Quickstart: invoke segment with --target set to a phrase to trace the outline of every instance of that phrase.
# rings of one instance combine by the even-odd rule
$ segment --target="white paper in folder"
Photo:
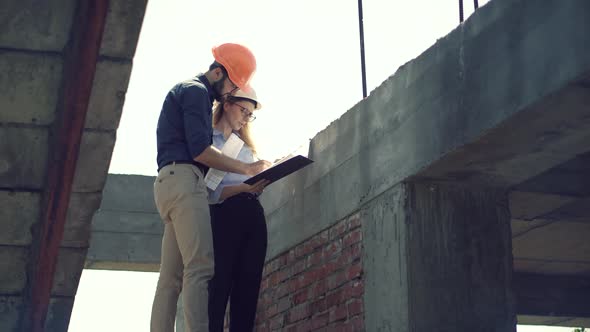
[[[232,133],[224,145],[221,150],[222,154],[235,159],[238,155],[244,143],[236,134]],[[212,190],[216,189],[227,172],[221,171],[216,169],[210,168],[206,175],[204,180],[208,188]]]

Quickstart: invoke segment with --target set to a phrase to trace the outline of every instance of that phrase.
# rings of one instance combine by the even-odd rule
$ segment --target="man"
[[[252,53],[244,46],[230,43],[214,47],[212,51],[215,61],[206,73],[178,84],[171,89],[164,101],[157,126],[158,175],[154,184],[154,196],[159,213],[165,224],[162,247],[160,274],[152,309],[151,322],[151,331],[162,332],[173,332],[178,298],[182,289],[185,321],[187,331],[208,332],[208,281],[212,278],[214,271],[213,247],[206,185],[203,180],[208,167],[251,176],[257,174],[270,166],[269,161],[259,161],[249,165],[223,155],[212,145],[212,103],[238,89],[248,90],[248,83],[256,68],[256,61]]]

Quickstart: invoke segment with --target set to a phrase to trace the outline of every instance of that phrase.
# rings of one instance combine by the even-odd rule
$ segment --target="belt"
[[[189,160],[181,160],[177,161],[171,161],[164,164],[156,171],[158,172],[163,168],[169,165],[176,164],[190,164],[196,166],[202,171],[203,175],[205,175],[206,171],[206,167],[203,165],[197,162]]]

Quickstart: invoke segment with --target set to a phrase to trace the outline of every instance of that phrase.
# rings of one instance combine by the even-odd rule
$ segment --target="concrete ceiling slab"
[[[590,151],[577,156],[566,162],[550,169],[516,186],[515,190],[521,191],[534,192],[564,196],[585,197],[590,197],[590,171]],[[586,112],[590,109],[590,101],[585,102]]]
[[[68,330],[69,322],[71,314],[72,309],[74,304],[74,297],[56,297],[50,299],[47,316],[45,324],[45,332],[64,332]]]
[[[60,248],[57,261],[56,271],[54,277],[52,289],[52,296],[73,297],[75,296],[82,271],[86,254],[86,249],[74,248]]]
[[[4,296],[0,296],[0,331],[17,331],[19,324],[19,317],[20,313],[23,309],[23,300],[21,296]]]
[[[105,184],[112,153],[116,138],[116,132],[105,132],[85,131],[82,137],[72,190],[74,192],[88,192],[92,193],[101,192]]]
[[[583,222],[590,223],[590,209],[588,208],[590,205],[590,197],[579,199],[571,202],[540,217],[544,219],[565,221],[574,222]],[[586,186],[589,182],[587,182]]]
[[[513,239],[513,251],[515,254],[515,259],[523,258],[540,259],[560,261],[572,261],[590,263],[590,258],[588,254],[590,250],[590,223],[564,222],[555,222],[531,230]]]
[[[123,1],[119,0],[110,2],[102,41],[99,53],[102,56],[118,58],[131,59],[134,55],[139,37],[141,26],[138,22],[142,22],[148,0],[129,0]]]
[[[75,0],[47,0],[43,1],[29,0],[4,0],[2,4],[2,11],[0,11],[0,45],[6,48],[30,50],[49,51],[61,52],[69,39],[74,11],[77,1]]]
[[[514,271],[520,272],[535,273],[547,275],[573,275],[571,276],[582,275],[586,276],[590,274],[590,263],[586,262],[582,262],[554,260],[541,259],[535,258],[519,258],[515,257],[513,261],[513,267]]]
[[[511,224],[512,238],[517,237],[533,229],[541,227],[553,222],[555,221],[539,219],[530,220],[526,220],[512,219]]]
[[[27,265],[29,262],[28,250],[26,247],[14,246],[9,247],[2,247],[0,250],[0,271],[4,271],[0,275],[0,294],[18,294],[22,292],[26,284],[27,278]]]
[[[0,245],[12,245],[19,246],[30,245],[32,240],[31,228],[34,223],[38,222],[40,215],[40,194],[36,192],[26,192],[0,191],[0,202],[2,202],[2,209],[0,209],[0,220],[2,220],[2,230],[0,233]]]
[[[117,130],[119,123],[131,72],[132,66],[131,61],[113,61],[104,59],[98,62],[86,119],[85,128],[105,130]]]
[[[55,108],[62,77],[62,57],[52,54],[34,54],[15,52],[0,51],[0,88],[2,92],[0,96],[0,109],[7,110],[0,113],[0,122],[36,125],[48,125],[53,122],[55,115]]]
[[[557,195],[553,194],[517,191],[512,191],[509,195],[511,217],[514,219],[531,220],[565,205],[575,200],[575,197]]]
[[[42,188],[45,182],[48,148],[47,144],[48,138],[48,129],[44,128],[0,127],[0,188],[10,188],[18,190],[25,189],[37,190]]]
[[[100,205],[102,195],[99,193],[72,193],[70,200],[63,238],[61,246],[64,247],[87,248],[89,245],[91,229],[91,223],[92,217]]]

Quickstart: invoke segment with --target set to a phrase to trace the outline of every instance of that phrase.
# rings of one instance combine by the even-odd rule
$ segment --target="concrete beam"
[[[150,213],[110,211],[101,209],[94,217],[92,224],[92,238],[86,259],[85,268],[94,269],[121,270],[156,272],[159,270],[163,224],[158,214]]]
[[[101,207],[94,216],[92,222],[92,239],[86,259],[85,268],[96,269],[146,271],[157,272],[159,268],[163,224],[156,210],[153,195],[153,185],[155,177],[132,175],[109,174],[104,189]]]

